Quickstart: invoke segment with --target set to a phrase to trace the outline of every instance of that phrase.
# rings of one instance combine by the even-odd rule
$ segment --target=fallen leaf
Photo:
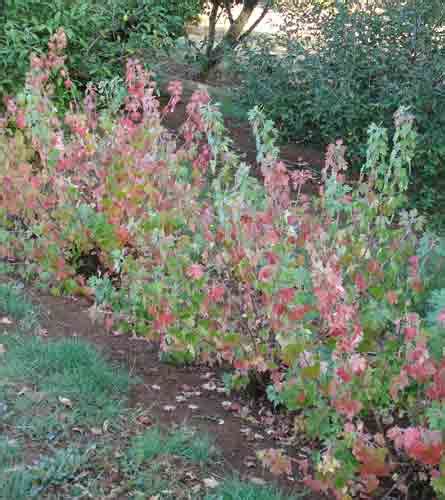
[[[58,398],[59,402],[68,408],[72,408],[73,407],[73,403],[72,402],[69,398],[61,397],[59,396]]]
[[[164,407],[163,405],[163,410],[168,412],[172,412],[172,411],[176,410],[176,406],[172,405],[165,405]]]
[[[202,388],[209,391],[215,391],[217,388],[216,384],[213,382],[209,382],[207,383],[202,385]]]
[[[30,387],[26,386],[24,386],[18,393],[17,395],[20,396],[22,396],[27,393],[32,391],[32,389]]]
[[[256,485],[261,486],[262,486],[266,485],[266,481],[264,479],[257,477],[252,477],[248,479],[250,480],[249,481]]]
[[[153,422],[152,421],[149,417],[144,415],[140,415],[136,420],[142,425],[147,426],[147,427],[152,425]]]
[[[219,486],[219,482],[216,479],[212,478],[206,478],[204,479],[203,480],[203,484],[204,484],[206,488],[213,489],[218,487]]]

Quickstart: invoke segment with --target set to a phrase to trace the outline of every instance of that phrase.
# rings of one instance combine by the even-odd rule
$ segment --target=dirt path
[[[324,152],[319,148],[298,144],[285,144],[280,147],[280,159],[286,163],[291,168],[311,168],[317,173],[324,164]],[[257,167],[256,158],[256,148],[255,139],[249,124],[226,116],[225,122],[229,135],[233,141],[235,150],[239,152],[242,158],[254,167],[254,172],[259,176],[259,169],[255,169]],[[183,124],[186,118],[186,114],[185,110],[188,97],[186,94],[185,99],[186,103],[180,103],[174,113],[166,116],[165,123],[168,128],[176,130]]]
[[[275,415],[264,402],[255,403],[223,393],[221,378],[216,372],[205,367],[176,367],[159,362],[157,348],[144,340],[130,338],[126,336],[112,336],[90,320],[87,301],[67,298],[56,298],[28,287],[25,292],[40,311],[42,332],[50,338],[63,338],[74,336],[86,339],[98,347],[110,360],[127,366],[132,376],[140,377],[141,382],[134,387],[131,396],[131,407],[141,407],[149,409],[154,422],[158,422],[162,425],[187,424],[212,435],[224,455],[225,473],[236,472],[245,478],[268,482],[276,479],[259,465],[256,459],[256,451],[269,448],[283,448],[296,458],[304,458],[307,450],[301,449],[301,454],[295,454],[296,447],[291,438],[291,422],[283,416]],[[280,486],[287,492],[301,495],[302,485],[292,477],[279,479]],[[315,495],[310,494],[305,498],[316,499]]]

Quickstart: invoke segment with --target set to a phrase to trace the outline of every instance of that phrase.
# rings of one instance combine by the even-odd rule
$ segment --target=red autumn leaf
[[[367,285],[366,281],[361,273],[358,273],[355,278],[355,284],[359,291],[362,292],[366,291],[367,287]]]
[[[265,282],[270,280],[274,273],[274,267],[270,265],[267,265],[260,269],[258,277],[260,281],[261,281]]]
[[[275,265],[279,263],[279,259],[278,255],[273,252],[267,252],[265,255],[267,262],[271,265]]]
[[[391,466],[386,461],[388,450],[385,448],[377,447],[375,448],[358,442],[354,447],[353,451],[354,455],[360,463],[360,471],[363,476],[374,476],[378,477],[387,476],[391,470]]]
[[[154,330],[160,332],[158,331],[163,331],[168,328],[171,324],[173,324],[176,319],[174,315],[170,312],[169,311],[165,311],[161,313],[160,313],[154,323]]]
[[[347,398],[341,398],[333,401],[334,406],[339,413],[345,415],[351,421],[361,410],[363,406],[361,402],[359,401]]]
[[[444,450],[441,432],[437,431],[431,431],[421,428],[415,428],[411,427],[404,430],[403,433],[403,446],[408,455],[426,465],[435,466],[440,463]]]
[[[352,376],[342,367],[338,369],[337,370],[337,375],[341,378],[344,383],[348,383],[352,380]]]
[[[278,295],[280,302],[285,305],[289,304],[294,299],[295,293],[295,289],[291,288],[286,288],[279,290]]]
[[[279,317],[283,315],[286,310],[285,306],[281,304],[274,304],[273,307],[273,315],[277,317]]]
[[[214,286],[209,290],[208,295],[209,300],[214,302],[218,302],[222,300],[224,296],[225,292],[225,290],[224,286],[220,285],[221,286]]]
[[[304,316],[310,311],[311,311],[312,307],[308,305],[301,305],[295,307],[288,312],[288,318],[293,321],[297,321],[303,319]]]

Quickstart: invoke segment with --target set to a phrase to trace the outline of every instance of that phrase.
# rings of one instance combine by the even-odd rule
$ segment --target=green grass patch
[[[29,330],[36,327],[38,323],[38,314],[36,309],[33,304],[26,299],[22,291],[17,286],[10,284],[0,284],[0,315],[13,319],[20,322],[20,327]]]
[[[135,465],[139,466],[154,460],[162,455],[171,455],[176,456],[197,464],[206,464],[218,456],[218,452],[212,440],[208,435],[200,433],[199,435],[193,430],[186,428],[182,428],[168,432],[164,432],[158,427],[153,427],[144,433],[134,438],[131,444],[128,454],[129,461]]]
[[[125,406],[131,381],[127,373],[110,365],[100,353],[91,345],[84,341],[74,338],[52,341],[45,341],[38,337],[4,336],[2,341],[6,348],[5,361],[0,367],[0,378],[9,379],[19,382],[31,383],[45,404],[59,404],[67,399],[71,402],[70,411],[75,421],[92,424],[116,417]],[[23,413],[23,405],[27,405],[26,397],[17,403]]]
[[[205,498],[205,500],[294,500],[308,495],[305,491],[297,496],[289,496],[285,494],[278,489],[272,486],[263,486],[254,484],[246,481],[242,481],[237,478],[232,478],[223,482],[214,493],[208,494]]]

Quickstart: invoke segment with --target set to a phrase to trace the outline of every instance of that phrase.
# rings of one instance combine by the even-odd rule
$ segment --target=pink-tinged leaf
[[[440,311],[437,317],[437,322],[441,325],[445,327],[445,309],[444,309]]]
[[[312,307],[309,305],[300,305],[302,306],[297,306],[292,309],[288,312],[288,316],[289,320],[296,321],[303,319],[306,314],[312,310]]]
[[[347,398],[341,398],[333,401],[333,405],[340,414],[345,415],[348,419],[352,420],[361,410],[363,406],[361,402],[359,401]]]
[[[272,265],[267,265],[260,269],[258,277],[260,281],[265,282],[270,281],[270,280],[274,274],[275,269]]]
[[[399,391],[401,391],[406,388],[409,384],[409,379],[407,374],[405,370],[402,370],[399,375],[394,378],[391,383],[390,390],[391,397],[395,400],[397,399]]]
[[[386,436],[391,440],[394,441],[394,446],[395,444],[396,449],[401,449],[403,446],[403,430],[398,427],[399,426],[395,426],[391,428],[386,432]]]
[[[352,378],[351,374],[346,371],[343,367],[339,367],[336,372],[337,374],[345,384],[351,382]]]
[[[208,295],[209,300],[213,302],[220,302],[223,298],[225,293],[225,289],[224,286],[220,285],[221,286],[214,286],[209,290]]]
[[[272,310],[273,315],[278,318],[284,314],[286,310],[285,306],[282,304],[274,304]]]
[[[416,337],[418,332],[417,328],[413,327],[408,327],[404,328],[403,332],[407,341],[411,341],[412,340]]]
[[[367,287],[367,284],[365,279],[361,273],[358,273],[355,278],[355,284],[359,291],[362,292],[366,291]]]
[[[174,315],[170,312],[169,311],[165,311],[161,313],[160,313],[155,321],[153,326],[154,330],[158,332],[165,331],[170,325],[174,323],[176,319]]]
[[[367,363],[366,359],[362,356],[357,354],[353,354],[350,359],[349,363],[351,368],[352,373],[357,376],[361,375],[366,371],[367,367]]]
[[[262,465],[270,470],[272,474],[277,476],[284,475],[292,475],[292,463],[289,457],[284,454],[283,450],[271,448],[257,452],[257,458],[261,461]]]
[[[109,333],[112,329],[114,324],[114,320],[112,315],[108,315],[105,317],[104,324],[105,328]]]
[[[278,255],[273,252],[267,252],[265,255],[267,261],[269,265],[274,265],[278,264],[280,260]]]
[[[187,276],[192,279],[197,280],[201,279],[204,275],[204,267],[199,264],[193,264],[188,267],[186,274]]]
[[[398,296],[397,292],[393,291],[388,291],[386,295],[386,297],[388,301],[391,305],[395,305],[398,301]]]
[[[421,428],[408,428],[403,431],[403,446],[406,452],[410,457],[415,459],[426,465],[435,466],[440,463],[444,452],[444,445],[442,441],[442,434],[438,431],[431,431]]]
[[[293,301],[295,294],[295,289],[293,288],[284,288],[279,291],[278,294],[279,301],[283,304],[286,305]]]
[[[388,452],[387,448],[376,447],[372,447],[360,442],[354,446],[353,451],[354,455],[360,463],[360,473],[364,476],[373,476],[380,477],[387,476],[391,471],[391,467],[386,460]]]
[[[442,365],[436,372],[433,377],[433,381],[431,385],[428,389],[426,394],[430,399],[435,400],[441,400],[445,399],[445,366]]]

